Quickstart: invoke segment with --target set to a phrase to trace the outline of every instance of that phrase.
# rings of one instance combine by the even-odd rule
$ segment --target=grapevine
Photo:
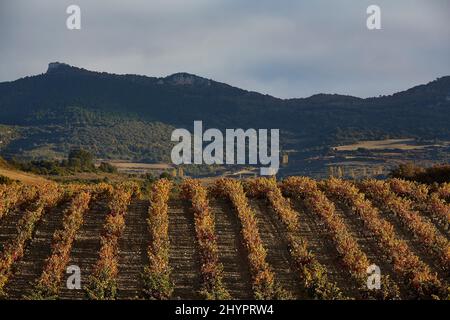
[[[0,220],[5,216],[11,211],[26,203],[28,203],[36,199],[37,194],[38,190],[37,187],[33,186],[22,185],[18,183],[9,184],[11,185],[0,184]]]
[[[195,217],[195,226],[197,241],[199,245],[200,249],[202,263],[201,264],[201,270],[203,281],[203,288],[201,292],[204,297],[208,299],[230,299],[230,295],[224,287],[222,282],[223,274],[223,267],[219,260],[217,242],[215,234],[215,228],[214,217],[209,207],[209,202],[207,198],[208,191],[197,181],[190,179],[186,179],[182,186],[182,192],[185,199],[190,200]]]
[[[104,228],[104,233],[101,239],[101,247],[98,260],[93,273],[89,278],[89,283],[86,289],[89,299],[100,300],[116,299],[117,290],[118,262],[119,240],[125,227],[125,215],[133,195],[138,189],[134,183],[129,184],[120,184],[113,191],[108,205],[110,212],[107,216]]]
[[[450,245],[448,240],[438,232],[434,226],[429,222],[423,219],[418,212],[413,209],[413,205],[410,200],[398,197],[391,189],[389,184],[383,181],[367,180],[360,184],[361,189],[365,192],[367,196],[377,204],[381,208],[398,216],[402,224],[413,233],[415,237],[420,240],[429,253],[440,259],[441,267],[445,270],[449,270],[450,266]]]
[[[83,223],[84,215],[88,208],[91,200],[91,194],[83,191],[74,197],[69,208],[65,211],[63,221],[63,228],[54,232],[52,250],[51,256],[47,260],[42,274],[34,291],[33,298],[56,298],[58,294],[60,282],[70,258],[70,252],[77,233]]]
[[[35,226],[47,209],[55,206],[63,199],[64,193],[60,190],[59,186],[53,183],[48,183],[40,186],[37,201],[28,209],[20,220],[17,227],[17,236],[6,245],[0,257],[0,295],[4,294],[3,290],[11,274],[11,268],[16,261],[20,260],[23,256],[27,242],[31,239]]]
[[[250,267],[253,280],[253,288],[256,299],[274,299],[283,295],[275,285],[274,274],[266,261],[267,254],[260,237],[256,220],[255,214],[249,205],[242,184],[238,181],[227,179],[217,179],[215,185],[215,192],[229,199],[234,207],[236,211],[242,227],[242,233],[247,250]]]
[[[287,179],[283,183],[283,187],[286,193],[295,197],[302,198],[306,206],[313,212],[319,215],[324,222],[331,235],[337,250],[341,254],[342,261],[352,276],[358,284],[363,293],[371,297],[383,299],[396,299],[398,296],[398,287],[390,281],[388,277],[384,277],[384,283],[381,292],[367,291],[366,287],[367,269],[371,265],[367,257],[351,234],[342,219],[336,214],[334,204],[320,191],[316,182],[310,178],[302,177],[292,177]]]
[[[351,182],[330,178],[323,185],[327,193],[349,207],[353,213],[361,218],[364,224],[372,233],[376,237],[378,246],[392,262],[394,267],[394,271],[398,273],[405,279],[407,284],[415,291],[419,298],[431,298],[435,296],[445,296],[445,292],[443,292],[442,285],[437,278],[435,274],[432,274],[428,266],[421,261],[410,249],[404,241],[397,238],[393,226],[381,217],[379,212]]]
[[[296,267],[304,284],[305,287],[314,299],[345,299],[342,293],[335,283],[329,281],[325,267],[319,263],[313,253],[309,251],[306,241],[299,236],[299,221],[297,213],[291,209],[290,203],[288,199],[284,198],[279,187],[278,187],[275,179],[262,178],[249,181],[246,186],[246,189],[251,196],[260,197],[266,197],[273,209],[287,229],[287,236],[290,249],[290,253],[295,262]]]
[[[428,186],[408,181],[397,179],[393,179],[389,181],[392,191],[398,195],[412,200],[419,211],[426,214],[449,235],[450,219],[450,206],[441,199],[437,193],[430,193]]]
[[[443,183],[443,184],[439,186],[436,192],[437,196],[441,199],[445,201],[446,201],[447,204],[450,204],[450,183]]]
[[[144,293],[149,297],[155,299],[169,299],[173,291],[173,284],[170,279],[170,274],[171,270],[169,264],[169,239],[168,230],[169,226],[168,209],[168,202],[172,185],[171,181],[164,179],[156,181],[152,188],[150,198],[150,203],[148,223],[151,236],[151,243],[148,249],[149,265],[144,270],[143,277],[145,286]]]

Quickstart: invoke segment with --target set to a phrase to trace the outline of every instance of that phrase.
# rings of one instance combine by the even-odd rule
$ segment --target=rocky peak
[[[207,79],[191,74],[187,73],[176,73],[174,74],[169,76],[164,79],[164,83],[167,83],[175,85],[210,85],[211,81]]]
[[[71,68],[71,66],[67,64],[58,62],[52,62],[48,64],[47,74],[48,73],[57,72],[63,70],[65,70]]]

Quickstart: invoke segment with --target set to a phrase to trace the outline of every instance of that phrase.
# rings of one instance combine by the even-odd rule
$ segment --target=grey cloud
[[[57,60],[91,69],[119,73],[133,73],[162,76],[181,71],[190,72],[247,89],[282,97],[300,97],[322,92],[350,94],[360,96],[373,96],[390,93],[432,80],[437,77],[450,74],[450,0],[375,0],[300,1],[296,0],[155,0],[103,1],[81,0],[15,0],[0,4],[0,81],[12,80],[23,76],[44,72],[48,62]],[[368,31],[365,27],[366,7],[375,2],[382,7],[383,31]],[[70,31],[65,28],[65,8],[74,2],[82,7],[82,31]]]

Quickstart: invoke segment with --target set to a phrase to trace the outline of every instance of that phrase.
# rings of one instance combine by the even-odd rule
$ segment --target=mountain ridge
[[[159,160],[168,158],[170,131],[176,127],[191,128],[194,120],[202,120],[205,127],[224,128],[276,128],[282,131],[282,148],[309,151],[326,150],[335,145],[366,139],[381,139],[388,137],[426,139],[450,139],[450,76],[442,77],[430,82],[391,95],[369,98],[364,98],[335,94],[318,94],[305,98],[283,99],[243,89],[185,72],[176,73],[165,77],[152,77],[128,74],[122,75],[88,70],[58,62],[49,63],[46,73],[22,78],[14,81],[0,83],[0,124],[18,127],[21,137],[2,149],[10,154],[17,154],[44,147],[59,152],[64,152],[74,144],[90,148],[101,157],[128,157],[135,159]],[[142,135],[142,130],[151,132],[147,135]]]
[[[79,71],[97,75],[104,74],[114,76],[132,77],[152,79],[157,81],[164,80],[170,80],[181,77],[184,78],[188,77],[197,81],[206,83],[211,82],[228,86],[234,88],[249,92],[254,92],[266,96],[287,101],[291,100],[312,99],[319,97],[343,97],[354,98],[362,100],[367,100],[398,95],[406,92],[418,90],[428,85],[442,81],[447,82],[450,86],[450,75],[446,76],[442,76],[430,81],[427,83],[420,84],[404,90],[390,94],[363,98],[357,96],[345,94],[331,93],[319,93],[304,97],[281,98],[268,94],[263,94],[253,90],[249,90],[241,88],[222,82],[207,78],[187,72],[178,72],[162,77],[158,77],[139,74],[122,74],[94,71],[79,67],[74,66],[63,62],[49,62],[46,74],[52,73],[58,70],[66,71],[68,70]],[[12,81],[7,82],[13,82],[24,78],[22,78]]]

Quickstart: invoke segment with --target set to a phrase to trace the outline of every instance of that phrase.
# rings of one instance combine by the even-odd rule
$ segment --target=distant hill
[[[35,185],[39,185],[49,181],[48,180],[30,173],[26,173],[16,169],[9,165],[4,159],[0,157],[0,181],[5,177],[11,181],[19,181],[25,184]]]
[[[325,149],[331,145],[347,143],[363,139],[376,139],[390,137],[409,137],[425,139],[450,139],[450,77],[443,77],[424,85],[388,96],[364,99],[349,96],[322,94],[306,98],[285,100],[245,90],[187,73],[179,73],[163,78],[134,75],[119,75],[90,71],[60,63],[50,63],[46,73],[0,84],[0,124],[17,134],[6,144],[0,144],[1,152],[8,156],[14,155],[32,157],[57,157],[73,146],[83,146],[95,152],[97,157],[152,161],[168,161],[170,146],[170,132],[175,127],[191,127],[194,120],[203,120],[205,126],[223,128],[281,128],[283,148],[310,150]]]

